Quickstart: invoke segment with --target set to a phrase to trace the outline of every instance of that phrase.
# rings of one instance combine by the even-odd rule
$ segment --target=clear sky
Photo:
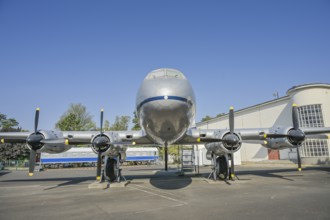
[[[46,1],[0,0],[0,112],[16,119],[24,129],[33,130],[34,112],[36,107],[41,107],[40,128],[53,129],[60,116],[66,111],[70,103],[82,103],[98,123],[100,107],[105,109],[105,118],[112,122],[116,115],[133,115],[136,93],[145,75],[152,70],[163,67],[177,68],[187,76],[194,88],[197,100],[197,122],[206,115],[214,116],[219,113],[226,112],[231,104],[236,110],[274,99],[273,93],[278,91],[280,96],[284,96],[289,88],[296,85],[315,82],[330,83],[330,0],[225,0],[209,1],[159,0],[119,1],[50,0]]]

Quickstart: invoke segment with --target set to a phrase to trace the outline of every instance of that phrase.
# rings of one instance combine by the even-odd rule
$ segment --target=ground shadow
[[[131,180],[133,184],[140,179],[149,179],[149,183],[153,186],[159,189],[168,190],[174,190],[184,188],[191,184],[192,183],[192,179],[190,175],[179,176],[179,172],[178,169],[174,168],[169,168],[167,172],[163,169],[155,169],[150,168],[148,169],[139,169],[129,170],[132,171],[137,171],[154,170],[155,172],[154,174],[148,175],[143,175],[139,174],[133,175],[125,175],[126,180]]]
[[[38,183],[55,182],[63,182],[55,186],[48,188],[47,188],[43,190],[48,190],[53,189],[64,186],[75,185],[85,182],[93,180],[95,180],[95,177],[93,176],[89,176],[87,177],[74,177],[56,178],[42,178],[24,179],[6,180],[0,181],[0,182],[7,183],[19,183],[23,182],[28,183],[33,183],[31,182]]]
[[[177,172],[173,173],[167,173],[164,171],[158,171],[154,176],[150,178],[150,181],[149,181],[151,185],[157,188],[165,190],[174,190],[184,188],[191,184],[192,183],[192,179],[191,176],[186,175],[184,176],[179,176]]]
[[[3,176],[10,173],[10,171],[0,171],[0,176]]]
[[[330,167],[306,167],[300,172],[296,170],[298,169],[294,168],[287,168],[273,169],[253,170],[235,171],[239,178],[240,177],[244,177],[244,175],[253,175],[270,178],[278,178],[290,181],[295,181],[289,177],[297,177],[302,176],[304,175],[304,171],[323,171],[329,173],[330,173]],[[296,172],[296,174],[292,174],[292,172]]]

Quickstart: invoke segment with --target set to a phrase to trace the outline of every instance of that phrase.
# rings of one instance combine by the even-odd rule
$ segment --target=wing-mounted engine
[[[93,137],[91,142],[92,144],[92,150],[97,154],[101,153],[101,155],[106,156],[112,157],[116,157],[120,155],[122,159],[124,159],[126,154],[127,146],[125,145],[121,145],[116,134],[110,135],[112,134],[101,133]]]
[[[31,151],[44,152],[52,154],[61,153],[66,151],[73,147],[72,145],[68,145],[68,143],[64,141],[62,140],[64,140],[62,132],[47,130],[40,130],[28,136],[27,141],[27,145],[28,147]]]
[[[305,134],[299,128],[289,127],[276,126],[269,129],[269,133],[268,134],[264,134],[265,141],[263,145],[268,148],[273,149],[278,149],[295,148],[301,144],[305,139]]]
[[[111,137],[109,135],[102,133],[96,135],[92,138],[91,143],[93,145],[91,145],[93,152],[97,154],[100,153],[103,155],[105,155],[105,151],[106,153],[108,149],[109,149],[111,145],[110,143],[113,142]]]
[[[241,137],[238,133],[227,131],[222,131],[215,134],[217,139],[222,141],[210,143],[205,144],[205,146],[209,153],[210,152],[211,152],[217,155],[222,155],[230,153],[234,153],[238,151],[241,147],[242,143],[241,142]]]
[[[39,114],[40,110],[38,107],[35,114],[34,131],[34,132],[27,137],[26,141],[27,145],[30,149],[29,168],[29,175],[32,176],[34,171],[36,159],[36,156],[37,152],[58,153],[60,153],[68,150],[73,146],[70,146],[68,140],[63,138],[63,134],[60,132],[55,131],[39,130],[38,129]]]
[[[292,104],[292,117],[293,127],[280,127],[282,126],[273,127],[270,129],[269,134],[264,134],[265,141],[264,146],[274,149],[296,148],[297,148],[297,152],[298,170],[301,171],[301,162],[300,155],[298,147],[302,144],[305,139],[305,134],[299,127],[298,112],[298,108],[296,104]]]

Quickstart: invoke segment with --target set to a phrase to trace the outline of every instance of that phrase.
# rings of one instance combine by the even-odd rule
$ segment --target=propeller
[[[300,131],[299,125],[298,112],[298,108],[297,104],[293,104],[292,107],[292,115],[293,129],[292,129],[287,133],[289,134],[265,134],[264,137],[267,138],[288,138],[293,145],[297,147],[297,155],[298,171],[301,171],[301,160],[300,156],[299,147],[301,144],[305,139],[305,134],[301,129]]]
[[[231,176],[230,174],[231,179],[234,179],[235,175],[234,168],[234,147],[240,143],[240,139],[239,138],[234,132],[234,108],[232,107],[230,107],[229,114],[229,128],[230,132],[223,137],[223,139],[217,138],[205,138],[201,137],[197,139],[197,142],[204,142],[206,143],[211,142],[209,143],[216,142],[221,142],[231,148]]]
[[[29,162],[29,176],[33,176],[34,171],[35,167],[36,158],[37,150],[41,148],[43,144],[41,141],[45,138],[44,137],[42,134],[38,134],[38,128],[39,114],[40,108],[36,108],[35,118],[34,129],[34,133],[29,136],[26,141],[30,147],[31,148]]]
[[[94,142],[93,140],[93,145],[97,148],[98,148],[97,166],[97,174],[96,172],[97,178],[96,176],[97,181],[101,181],[101,177],[102,161],[102,153],[101,148],[106,146],[108,143],[108,139],[103,136],[103,117],[104,111],[105,110],[101,109],[100,116],[100,136],[95,138]]]
[[[297,155],[298,171],[301,171],[301,160],[300,156],[299,147],[304,140],[305,138],[305,134],[299,128],[298,109],[297,105],[293,103],[292,107],[292,111],[293,129],[295,130],[291,130],[289,133],[290,136],[289,137],[297,147]]]
[[[230,107],[229,116],[229,124],[230,134],[225,136],[223,142],[224,142],[228,145],[231,146],[231,171],[230,178],[233,180],[235,176],[234,165],[234,146],[238,144],[239,143],[239,139],[238,138],[234,133],[234,108],[232,107]]]

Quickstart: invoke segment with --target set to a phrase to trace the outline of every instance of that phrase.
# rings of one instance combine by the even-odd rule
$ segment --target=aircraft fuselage
[[[136,107],[141,126],[145,131],[149,138],[156,143],[161,144],[170,144],[179,140],[194,123],[196,105],[194,92],[189,82],[183,74],[177,70],[171,69],[159,69],[149,73],[142,83],[138,92],[136,100]]]

